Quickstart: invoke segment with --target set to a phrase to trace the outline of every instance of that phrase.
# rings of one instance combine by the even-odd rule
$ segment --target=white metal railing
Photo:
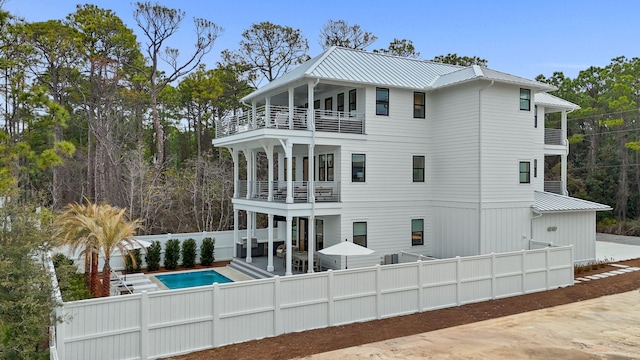
[[[562,133],[562,129],[559,129],[545,128],[545,135],[544,133],[545,139],[545,144],[548,145],[563,145],[564,143]]]
[[[236,183],[238,198],[247,198],[247,189],[251,189],[250,198],[256,200],[269,201],[269,188],[271,187],[272,202],[285,202],[287,197],[287,181],[274,181],[270,183],[267,181],[250,181],[247,185],[247,180],[240,180]],[[340,183],[333,181],[315,181],[313,187],[316,202],[340,202]],[[308,181],[293,181],[293,191],[292,195],[294,202],[298,203],[310,201],[311,190]]]
[[[365,134],[365,118],[363,113],[353,113],[325,110],[317,110],[311,111],[305,108],[294,108],[290,116],[288,106],[270,105],[268,112],[264,105],[256,108],[255,115],[251,109],[246,109],[235,115],[228,116],[216,122],[216,139],[258,129],[267,128],[298,130],[312,130],[315,126],[315,131],[356,134]]]
[[[544,181],[544,191],[561,195],[564,195],[563,191],[564,187],[564,185],[562,181]]]
[[[314,184],[314,193],[316,202],[340,202],[340,183],[333,181],[315,181]]]

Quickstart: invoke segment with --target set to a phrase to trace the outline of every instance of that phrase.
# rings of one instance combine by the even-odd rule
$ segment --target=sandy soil
[[[231,345],[171,358],[183,360],[222,359],[287,359],[307,357],[319,353],[312,359],[362,358],[393,359],[397,358],[498,359],[517,358],[538,359],[561,358],[584,359],[603,358],[617,359],[640,358],[640,350],[629,352],[629,348],[640,349],[640,297],[640,271],[582,283],[560,289],[393,318],[308,331]],[[640,258],[617,263],[640,268]],[[619,303],[602,296],[626,293]],[[615,270],[613,267],[605,267],[580,276]],[[581,301],[598,298],[594,303]],[[513,317],[504,317],[515,314],[523,314]],[[540,313],[534,310],[547,309]],[[364,344],[368,346],[352,348]]]

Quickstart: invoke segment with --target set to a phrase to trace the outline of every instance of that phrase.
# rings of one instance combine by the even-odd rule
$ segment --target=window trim
[[[366,154],[362,153],[352,153],[351,160],[352,183],[365,182],[366,182]],[[361,177],[357,176],[355,170],[356,170],[354,159],[355,156],[363,156],[362,175]]]
[[[411,219],[411,245],[414,246],[423,246],[424,244],[424,219],[422,218],[418,218],[414,219]],[[420,221],[421,223],[421,230],[419,231],[415,231],[414,228],[414,221]],[[420,234],[420,238],[418,243],[414,237],[414,233],[416,233],[419,232]]]
[[[413,118],[424,119],[425,119],[426,115],[426,93],[422,92],[414,92],[413,95],[413,101],[414,105],[413,114]],[[416,98],[417,94],[421,96],[421,103],[417,103]],[[418,111],[421,110],[421,117],[420,114],[416,115],[416,111]]]
[[[426,157],[423,155],[413,155],[412,158],[412,182],[417,183],[424,183],[425,181],[425,177]],[[422,162],[422,167],[416,167],[416,162],[414,161],[421,158]],[[416,170],[422,170],[421,175],[416,180]]]
[[[531,89],[521,88],[520,89],[520,94],[519,98],[520,100],[520,104],[519,106],[521,111],[531,111]],[[524,103],[525,104],[527,105],[523,107]]]
[[[368,238],[368,225],[366,221],[354,221],[352,224],[352,243],[360,245],[364,247],[367,247]],[[364,235],[356,235],[356,224],[364,224]],[[363,237],[364,241],[364,244],[362,244],[358,241],[357,243],[356,241],[356,237]]]
[[[389,116],[389,88],[386,88],[376,87],[376,115],[381,116]],[[380,94],[383,94],[386,93],[386,99],[379,97]],[[382,106],[383,112],[378,106]]]
[[[530,184],[531,182],[531,161],[519,161],[519,166],[518,171],[519,169],[519,175],[518,180],[519,178],[519,184]],[[522,165],[526,164],[526,171],[523,171]],[[523,176],[525,176],[524,180]]]

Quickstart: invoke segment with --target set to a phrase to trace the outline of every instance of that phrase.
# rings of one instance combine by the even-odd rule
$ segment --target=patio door
[[[299,217],[298,232],[299,237],[298,242],[300,251],[307,251],[308,249],[308,218]]]
[[[308,157],[304,157],[303,160],[303,181],[309,181],[309,161]]]

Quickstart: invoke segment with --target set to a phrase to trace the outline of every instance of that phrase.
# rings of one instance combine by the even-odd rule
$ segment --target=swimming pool
[[[213,270],[207,270],[205,271],[195,271],[161,275],[156,275],[156,278],[164,284],[168,289],[178,289],[191,287],[211,285],[216,282],[219,283],[223,283],[234,282],[230,279]]]

